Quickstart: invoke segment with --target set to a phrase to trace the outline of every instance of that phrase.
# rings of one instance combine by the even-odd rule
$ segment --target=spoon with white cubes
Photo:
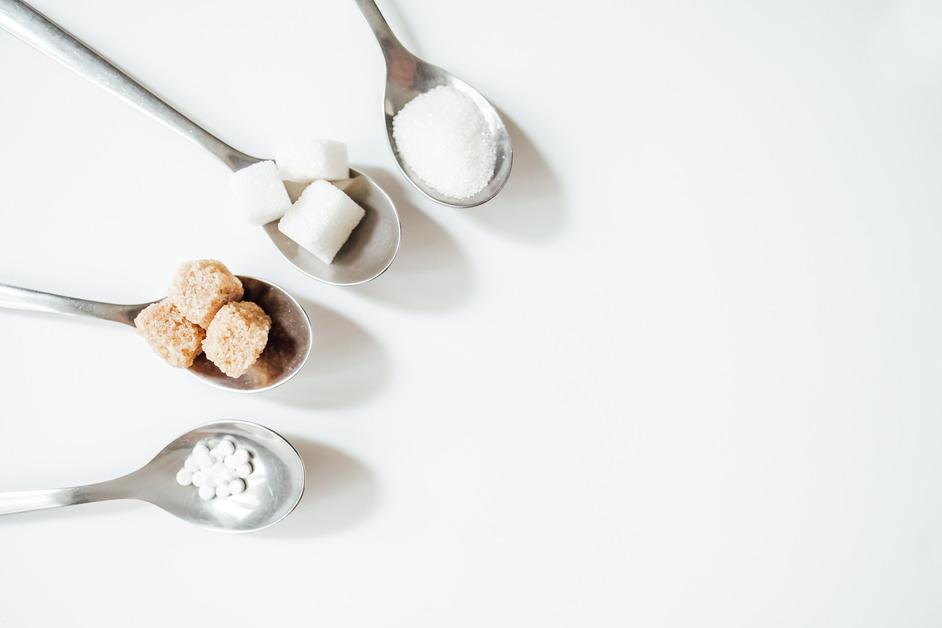
[[[165,447],[145,466],[127,475],[105,482],[68,488],[0,493],[0,515],[19,513],[106,500],[135,499],[149,502],[186,521],[215,531],[234,532],[252,532],[274,525],[293,511],[302,497],[305,481],[304,465],[300,455],[286,439],[268,428],[246,421],[225,421],[203,425],[180,436]]]
[[[328,284],[345,286],[365,283],[382,274],[395,259],[400,243],[400,222],[394,203],[375,182],[363,173],[349,167],[345,145],[324,139],[304,141],[279,149],[279,162],[257,158],[236,149],[205,130],[76,38],[20,0],[0,0],[0,27],[50,56],[78,74],[129,103],[210,152],[234,172],[233,187],[250,223],[263,226],[269,237],[285,258],[304,274]],[[306,186],[297,201],[292,203],[285,187],[284,180]]]

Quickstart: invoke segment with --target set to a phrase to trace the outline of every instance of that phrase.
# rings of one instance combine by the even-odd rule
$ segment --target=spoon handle
[[[148,304],[132,305],[123,305],[98,302],[80,299],[43,292],[4,284],[0,284],[0,308],[51,313],[96,318],[132,325],[135,317]]]
[[[101,483],[83,486],[66,488],[15,492],[0,493],[0,515],[12,514],[106,500],[129,498],[132,496],[122,481],[123,477],[119,479]]]
[[[358,7],[376,36],[388,64],[402,58],[412,59],[413,55],[401,44],[389,26],[374,0],[355,0]]]
[[[0,27],[58,61],[68,68],[137,108],[210,152],[235,171],[259,160],[233,148],[210,133],[185,116],[100,55],[25,3],[18,0],[0,0]]]

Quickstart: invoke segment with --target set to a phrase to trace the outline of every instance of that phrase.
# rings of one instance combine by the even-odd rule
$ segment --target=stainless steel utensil
[[[285,291],[276,285],[246,276],[239,276],[244,288],[244,300],[255,302],[272,318],[272,324],[268,344],[254,366],[239,378],[229,378],[202,354],[187,371],[203,382],[215,387],[238,392],[261,392],[275,387],[291,379],[301,368],[307,360],[311,350],[313,334],[309,317],[299,303]],[[0,284],[0,308],[34,311],[96,318],[125,324],[134,327],[134,318],[151,303],[126,305],[103,303],[63,296]],[[142,343],[142,350],[148,349]]]
[[[374,0],[355,0],[378,40],[386,61],[386,84],[384,100],[384,114],[389,145],[400,169],[408,180],[420,191],[431,199],[443,205],[458,208],[474,207],[490,200],[502,189],[510,174],[513,157],[512,144],[508,131],[496,109],[476,90],[460,79],[443,69],[418,58],[401,44],[379,10]],[[453,87],[466,95],[477,105],[497,143],[497,158],[491,180],[486,187],[472,197],[465,199],[457,199],[443,195],[432,188],[414,173],[399,153],[393,134],[393,119],[403,106],[422,93],[443,85]]]
[[[0,0],[0,27],[26,42],[78,74],[122,99],[208,151],[234,171],[263,160],[233,148],[198,125],[76,38],[20,0]],[[265,226],[266,233],[287,260],[306,275],[332,285],[353,285],[367,282],[382,274],[394,260],[400,244],[400,220],[394,204],[387,194],[370,178],[357,170],[351,169],[347,193],[366,211],[366,215],[332,264],[325,264],[282,234],[273,222]]]
[[[215,531],[232,532],[248,532],[260,530],[275,524],[293,511],[301,499],[304,488],[304,465],[300,456],[287,440],[268,428],[246,421],[226,421],[206,424],[182,435],[170,443],[142,468],[113,480],[89,485],[57,489],[0,493],[0,515],[11,514],[114,499],[135,499],[149,502],[186,521]],[[252,454],[253,473],[246,479],[247,490],[237,495],[203,501],[194,486],[179,486],[174,477],[198,441],[230,435]]]

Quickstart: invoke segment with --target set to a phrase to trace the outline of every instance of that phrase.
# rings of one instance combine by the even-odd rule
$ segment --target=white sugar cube
[[[305,189],[301,196],[288,210],[277,227],[285,235],[326,263],[330,264],[366,212],[343,192],[326,181],[320,180],[314,182]]]
[[[232,177],[232,188],[237,201],[242,207],[249,222],[254,225],[262,225],[280,218],[290,206],[291,202],[284,184],[279,175],[277,167],[273,161],[262,161],[241,169],[234,173]]]
[[[276,151],[276,162],[282,178],[285,180],[306,183],[317,179],[336,180],[349,178],[349,165],[347,148],[345,144],[333,140],[314,139],[288,143],[278,147]]]

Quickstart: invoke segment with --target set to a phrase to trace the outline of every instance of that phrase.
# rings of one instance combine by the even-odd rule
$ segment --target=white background
[[[235,537],[204,532],[143,503],[107,503],[4,518],[0,523],[0,626],[312,625],[343,626],[718,626],[930,627],[942,625],[942,344],[939,270],[942,262],[942,22],[937,4],[926,0],[794,0],[549,2],[388,0],[381,5],[407,45],[478,87],[505,113],[514,135],[515,171],[499,199],[469,212],[435,206],[404,183],[386,146],[381,111],[384,70],[379,50],[352,1],[36,1],[36,5],[226,140],[253,154],[270,155],[283,137],[327,136],[348,141],[353,162],[377,179],[397,201],[403,224],[402,252],[388,274],[361,288],[332,288],[307,279],[282,260],[261,230],[244,225],[228,196],[228,171],[203,151],[3,32],[0,44],[0,281],[100,300],[135,303],[161,296],[175,265],[189,258],[219,257],[235,271],[279,282],[304,302],[316,327],[317,344],[305,372],[285,387],[256,397],[221,393],[163,365],[134,333],[118,326],[33,314],[0,312],[0,491],[100,481],[133,469],[179,433],[205,421],[241,417],[267,424],[296,442],[308,466],[308,493],[296,513],[267,532]]]

